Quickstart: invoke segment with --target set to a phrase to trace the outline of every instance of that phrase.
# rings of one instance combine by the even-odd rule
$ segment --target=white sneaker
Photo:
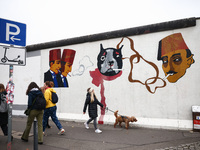
[[[95,133],[101,133],[103,132],[99,129],[97,129],[96,128]]]
[[[47,136],[46,135],[43,131],[43,136]]]
[[[84,124],[86,129],[89,129],[89,127],[87,123],[85,122]]]
[[[58,134],[62,134],[61,135],[65,133],[65,130],[62,128],[59,132]]]

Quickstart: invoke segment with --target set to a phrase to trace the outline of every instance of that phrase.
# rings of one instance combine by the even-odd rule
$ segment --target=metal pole
[[[9,103],[8,106],[8,143],[12,142],[11,141],[12,133],[12,103]]]
[[[38,150],[38,127],[36,117],[34,120],[34,150]]]
[[[11,150],[11,146],[12,136],[12,102],[10,101],[8,101],[8,139],[7,150]],[[13,76],[13,65],[10,65],[9,72],[9,77],[11,80]],[[13,82],[12,80],[10,81]]]

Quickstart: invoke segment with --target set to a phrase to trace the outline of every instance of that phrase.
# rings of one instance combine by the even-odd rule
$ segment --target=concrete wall
[[[123,36],[104,40],[103,39],[90,42],[82,42],[70,45],[53,47],[35,50],[27,52],[26,66],[14,66],[13,78],[15,85],[15,94],[13,115],[23,115],[23,110],[21,110],[27,103],[27,97],[25,93],[28,85],[31,81],[35,81],[38,85],[43,86],[44,80],[44,74],[49,68],[49,51],[57,48],[61,49],[61,55],[64,49],[72,49],[76,51],[71,73],[71,78],[69,75],[67,78],[69,84],[69,88],[59,87],[55,89],[59,96],[59,101],[57,105],[58,109],[58,117],[62,119],[80,121],[84,121],[88,119],[88,115],[83,115],[83,107],[86,95],[86,91],[88,87],[93,87],[99,100],[106,104],[108,108],[114,111],[119,110],[119,114],[123,115],[134,116],[139,120],[132,125],[139,126],[161,128],[190,129],[193,127],[191,106],[196,105],[200,105],[199,99],[200,95],[199,91],[200,87],[199,71],[200,67],[200,41],[200,20],[197,19],[195,26],[184,28],[167,30],[160,32],[154,32],[146,34],[128,36],[129,38],[124,38],[120,46],[124,45],[121,51],[123,60],[122,61],[122,71],[115,77],[110,76],[106,79],[97,73],[96,78],[92,78],[90,73],[96,73],[95,70],[98,70],[97,63],[97,57],[100,52],[100,44],[102,44],[104,49],[109,48],[113,48],[117,49],[117,45],[121,42]],[[168,79],[164,80],[165,75],[162,66],[163,62],[157,60],[158,50],[158,44],[160,40],[175,33],[181,33],[184,40],[193,55],[195,62],[191,64],[189,68],[186,69],[186,73],[175,82],[169,82]],[[112,112],[108,111],[102,116],[103,112],[99,109],[99,121],[103,121],[105,123],[114,123],[115,118]],[[1,71],[0,78],[2,83],[6,84],[8,80],[9,67],[5,65],[0,66]],[[80,69],[80,65],[84,65],[86,70]],[[130,46],[132,39],[134,43],[134,47]],[[130,62],[130,58],[135,56],[132,63]],[[149,83],[155,79],[155,83]],[[177,70],[182,71],[183,67]],[[137,80],[141,82],[141,83],[133,81]],[[131,65],[133,65],[133,69],[131,69]],[[137,62],[140,57],[140,60],[137,64]]]

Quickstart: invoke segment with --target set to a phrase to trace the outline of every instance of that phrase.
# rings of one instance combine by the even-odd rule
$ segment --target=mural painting
[[[123,37],[119,43],[117,44],[116,48],[103,48],[103,44],[100,44],[100,51],[97,57],[97,68],[93,71],[89,71],[92,81],[95,86],[100,87],[101,102],[106,108],[106,98],[104,94],[105,92],[104,81],[112,81],[121,76],[122,74],[123,60],[128,59],[130,63],[130,71],[128,77],[129,82],[143,84],[147,91],[153,94],[155,93],[157,89],[166,87],[166,78],[169,82],[173,83],[177,82],[181,77],[185,75],[186,71],[194,62],[193,55],[187,46],[181,34],[182,33],[175,33],[164,38],[159,42],[157,60],[162,60],[162,68],[165,74],[164,78],[159,77],[159,71],[158,66],[154,63],[145,59],[134,47],[134,42],[131,38],[127,37]],[[69,49],[64,49],[61,58],[61,49],[54,49],[49,51],[49,63],[50,69],[44,73],[44,81],[53,81],[56,87],[69,87],[67,79],[67,76],[71,76],[70,73],[72,71],[72,67],[76,51]],[[141,60],[149,67],[145,70],[153,69],[155,75],[146,78],[145,81],[135,78],[136,73],[139,74],[135,70],[135,65],[139,64]],[[80,76],[90,67],[94,65],[90,59],[90,57],[86,55],[79,62],[79,68],[75,70],[72,74],[74,76]],[[122,44],[125,38],[128,39],[130,50],[134,53],[129,57],[123,57],[122,52],[123,45]],[[103,124],[103,121],[105,113],[105,109],[101,109],[101,115],[98,122],[99,124]],[[150,87],[154,84],[154,88]]]
[[[106,99],[104,93],[105,88],[104,87],[104,80],[109,81],[110,81],[114,80],[120,76],[121,76],[122,72],[121,70],[123,65],[122,60],[122,55],[121,51],[123,46],[117,49],[113,48],[108,48],[104,49],[102,43],[100,46],[100,53],[98,54],[97,61],[97,66],[99,67],[94,70],[96,71],[90,71],[90,75],[93,79],[92,82],[95,86],[100,87],[101,102],[106,108]],[[105,109],[101,109],[101,115],[98,122],[99,124],[103,124],[103,120],[105,113]]]
[[[181,77],[185,75],[187,69],[195,62],[193,58],[194,55],[191,52],[185,42],[183,38],[181,33],[175,33],[164,38],[159,42],[158,55],[157,59],[160,60],[162,60],[162,68],[168,81],[172,83],[177,82]]]
[[[164,78],[159,77],[159,70],[156,64],[152,62],[147,60],[142,56],[139,53],[134,47],[134,42],[130,37],[126,37],[130,43],[130,49],[135,53],[129,57],[122,58],[122,52],[121,52],[123,45],[120,47],[121,43],[123,42],[124,38],[122,38],[118,45],[114,48],[108,48],[104,49],[102,43],[100,46],[100,52],[97,58],[97,64],[98,68],[94,71],[90,71],[90,76],[93,78],[92,83],[98,87],[100,85],[101,103],[106,107],[106,99],[104,95],[104,91],[105,89],[103,84],[104,80],[111,81],[115,79],[120,76],[121,76],[123,63],[122,60],[129,59],[131,68],[128,77],[129,82],[134,83],[139,83],[145,86],[150,93],[154,94],[158,88],[163,88],[167,85],[165,79],[168,79],[169,82],[175,82],[181,77],[185,74],[187,68],[189,68],[194,62],[193,56],[184,41],[180,32],[169,36],[163,39],[159,42],[158,59],[163,61],[163,65],[162,67],[165,74]],[[148,69],[153,68],[155,73],[155,76],[147,78],[144,83],[140,80],[134,78],[134,65],[139,64],[141,59],[142,60],[149,65]],[[101,115],[98,122],[103,124],[103,119],[105,114],[105,110],[101,110]],[[155,84],[154,90],[149,86],[152,85]],[[159,83],[155,83],[159,80],[160,85],[156,85]]]
[[[123,46],[123,45],[119,48],[118,49],[112,48],[110,48],[104,49],[102,44],[100,45],[101,49],[100,47],[100,53],[98,55],[97,62],[98,60],[97,65],[99,70],[101,74],[105,75],[106,76],[113,76],[119,73],[122,68],[122,57],[121,50]]]
[[[90,59],[90,57],[86,55],[87,56],[84,56],[79,62],[79,66],[77,70],[76,68],[75,72],[74,70],[72,74],[74,76],[80,76],[84,74],[84,73],[88,68],[93,66],[94,65]]]
[[[61,49],[54,49],[49,51],[49,63],[50,69],[46,72],[44,74],[44,82],[47,81],[53,81],[55,87],[69,87],[67,79],[67,75],[70,76],[69,73],[71,72],[74,59],[76,51],[69,49],[64,49],[61,58]]]
[[[130,44],[130,49],[135,53],[132,55],[128,58],[128,57],[122,59],[129,59],[130,63],[131,66],[130,71],[128,78],[129,82],[135,83],[139,83],[145,86],[148,91],[153,94],[155,93],[158,88],[162,88],[166,86],[166,82],[160,77],[159,76],[159,70],[156,64],[154,64],[154,63],[147,60],[142,56],[141,56],[137,50],[135,50],[134,45],[134,43],[132,39],[128,37],[125,37],[129,40]],[[155,72],[155,76],[151,77],[150,77],[144,82],[143,82],[140,80],[133,78],[134,76],[133,71],[134,73],[134,63],[135,65],[137,64],[141,61],[139,60],[142,60],[149,65],[149,68],[153,68]],[[160,80],[162,84],[163,85],[157,85],[156,84],[155,89],[151,89],[150,85],[155,84],[157,80]],[[118,45],[117,44],[117,48],[119,47],[122,42],[123,42],[124,38],[122,38],[122,39]]]

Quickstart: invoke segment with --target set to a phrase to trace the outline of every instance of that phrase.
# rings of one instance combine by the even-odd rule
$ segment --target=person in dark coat
[[[36,103],[33,104],[33,102],[37,96],[41,95],[42,97],[43,95],[43,94],[39,87],[38,86],[35,82],[31,82],[28,87],[26,93],[27,96],[28,94],[28,108],[31,108],[30,114],[28,116],[26,125],[26,129],[25,129],[21,138],[21,140],[26,141],[24,142],[28,142],[29,135],[32,125],[32,124],[34,120],[34,118],[36,118],[38,123],[38,144],[43,144],[43,127],[42,123],[44,110],[37,110],[36,105]]]
[[[7,93],[3,84],[0,84],[0,125],[4,135],[7,136],[8,134],[8,107],[6,97]]]
[[[86,98],[83,110],[83,114],[85,114],[87,107],[89,104],[88,110],[90,119],[86,122],[84,124],[86,129],[90,129],[89,128],[88,124],[93,120],[93,122],[96,134],[97,133],[101,133],[102,131],[97,128],[97,119],[98,115],[97,110],[97,105],[101,106],[102,108],[104,107],[102,103],[99,102],[94,92],[94,89],[90,88],[89,89],[88,87],[87,92]]]

